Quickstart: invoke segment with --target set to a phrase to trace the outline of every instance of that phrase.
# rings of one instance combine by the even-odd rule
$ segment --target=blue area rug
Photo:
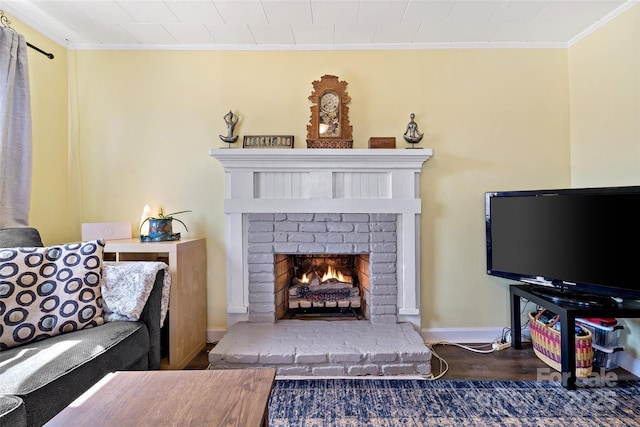
[[[640,426],[640,382],[622,381],[613,386],[582,387],[574,391],[565,390],[559,383],[548,381],[472,381],[373,379],[276,379],[269,404],[269,425],[273,427],[396,426],[539,426],[546,427],[585,426],[589,427],[608,426]]]

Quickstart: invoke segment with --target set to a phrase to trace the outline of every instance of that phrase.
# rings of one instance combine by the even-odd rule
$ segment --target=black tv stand
[[[604,317],[633,318],[640,318],[640,301],[625,301],[609,306],[593,305],[587,306],[566,301],[555,301],[547,296],[537,294],[541,287],[529,285],[510,285],[511,305],[511,321],[512,349],[522,349],[521,318],[521,299],[527,300],[560,315],[561,332],[561,363],[562,385],[568,389],[576,389],[575,338],[575,318]]]
[[[566,290],[557,288],[537,286],[531,286],[531,292],[546,299],[549,299],[558,304],[569,304],[587,307],[617,307],[618,303],[612,298],[604,296],[589,294],[577,293],[570,290]]]

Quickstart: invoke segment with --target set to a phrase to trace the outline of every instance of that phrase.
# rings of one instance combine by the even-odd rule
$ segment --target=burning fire
[[[332,266],[327,266],[326,272],[321,276],[317,269],[303,274],[300,278],[294,278],[293,280],[294,284],[314,287],[322,284],[338,282],[348,284],[353,284],[352,278],[343,274],[341,271],[337,270]]]
[[[341,282],[345,282],[346,281],[343,275],[340,271],[335,271],[332,266],[328,266],[327,272],[322,276],[321,282],[324,282],[328,280],[333,279],[337,280]]]

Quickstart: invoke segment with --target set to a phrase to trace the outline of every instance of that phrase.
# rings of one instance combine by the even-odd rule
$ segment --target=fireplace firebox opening
[[[339,316],[361,320],[369,319],[370,273],[369,254],[274,254],[276,320],[295,318],[322,318]]]

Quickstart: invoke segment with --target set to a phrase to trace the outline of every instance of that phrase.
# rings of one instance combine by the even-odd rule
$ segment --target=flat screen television
[[[486,192],[486,248],[487,274],[531,284],[537,292],[552,299],[587,305],[602,305],[608,302],[624,299],[640,300],[640,186]]]

